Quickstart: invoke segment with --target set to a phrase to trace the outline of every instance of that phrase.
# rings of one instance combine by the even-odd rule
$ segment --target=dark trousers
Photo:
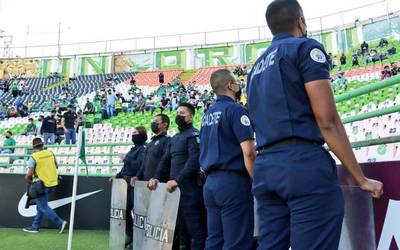
[[[206,250],[248,250],[252,249],[253,242],[254,220],[254,206],[253,197],[251,193],[251,182],[250,177],[233,172],[216,172],[208,176],[204,188],[204,199],[207,210],[208,230],[208,236],[206,242]]]
[[[338,249],[344,210],[344,202],[342,192],[337,180],[336,165],[329,153],[319,145],[310,144],[302,145],[286,145],[268,149],[258,155],[254,167],[254,173],[253,192],[258,203],[257,209],[260,225],[259,250],[287,250],[291,245],[292,249],[301,250]]]
[[[181,195],[176,224],[175,233],[174,245],[173,249],[200,250],[204,250],[205,240],[206,236],[205,229],[205,211],[202,193],[202,188],[198,186],[195,180],[188,180],[180,185]]]
[[[130,187],[129,183],[128,186],[127,194],[126,213],[126,234],[127,238],[126,238],[128,242],[132,242],[133,234],[133,220],[131,214],[132,209],[133,211],[134,205],[134,188]]]

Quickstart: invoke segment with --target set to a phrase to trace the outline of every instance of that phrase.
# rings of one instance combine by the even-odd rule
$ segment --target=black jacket
[[[144,154],[145,150],[147,146],[146,144],[141,144],[143,145],[136,146],[131,148],[131,149],[126,155],[123,161],[124,163],[123,167],[120,172],[115,176],[118,178],[123,178],[126,176],[131,177],[136,176],[143,162]]]
[[[166,150],[171,138],[166,135],[166,132],[157,136],[153,137],[151,142],[147,146],[146,148],[142,165],[137,175],[138,179],[141,180],[147,181],[154,177],[159,163]]]
[[[56,134],[57,128],[57,121],[56,119],[51,117],[52,116],[46,116],[48,117],[44,118],[40,131],[41,134],[46,133],[51,133]]]
[[[199,131],[190,125],[179,133],[172,137],[171,141],[169,145],[158,166],[156,174],[154,178],[159,179],[160,181],[166,177],[170,179],[176,180],[179,185],[188,180],[197,182],[196,176],[200,170],[199,157],[200,152],[199,141]]]

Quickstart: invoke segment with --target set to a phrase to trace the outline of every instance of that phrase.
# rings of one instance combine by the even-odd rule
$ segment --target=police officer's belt
[[[229,169],[219,168],[213,168],[207,172],[206,175],[206,176],[217,173],[233,173],[241,175],[248,176],[248,173],[244,171],[238,170]]]
[[[279,146],[289,145],[310,144],[314,144],[316,143],[302,138],[297,137],[293,137],[291,138],[285,139],[268,145],[260,148],[258,151],[259,151],[259,153],[268,149],[268,150]]]

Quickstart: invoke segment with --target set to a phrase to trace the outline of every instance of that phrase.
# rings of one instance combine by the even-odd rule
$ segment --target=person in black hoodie
[[[40,134],[42,134],[44,138],[44,144],[54,144],[56,139],[57,125],[57,121],[55,117],[56,113],[56,110],[52,110],[50,116],[48,116],[45,118],[44,119],[40,130]]]
[[[142,165],[144,152],[146,148],[147,134],[146,129],[140,126],[136,127],[132,134],[132,141],[135,145],[131,149],[126,155],[123,160],[124,165],[120,172],[114,177],[110,178],[110,182],[114,178],[123,178],[128,184],[127,196],[126,211],[127,212],[126,219],[126,237],[125,248],[132,249],[133,222],[132,218],[131,213],[134,207],[134,190],[133,186],[129,185],[132,177],[136,176],[137,173]]]

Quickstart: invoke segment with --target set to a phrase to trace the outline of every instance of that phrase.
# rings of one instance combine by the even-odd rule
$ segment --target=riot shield
[[[174,192],[170,193],[166,192],[166,184],[162,183],[159,183],[157,189],[153,191],[148,190],[146,182],[137,181],[135,185],[134,206],[134,217],[133,222],[134,226],[133,235],[133,250],[140,250],[148,249],[157,250],[171,250],[172,246],[180,197],[180,191],[178,187]]]
[[[110,249],[115,250],[119,250],[124,249],[125,245],[125,234],[126,220],[126,216],[131,216],[131,214],[126,212],[127,185],[126,181],[123,179],[114,179],[112,183],[111,200],[110,223],[110,228],[109,245]]]
[[[345,212],[340,240],[339,249],[353,250],[357,250],[361,249],[366,250],[375,250],[376,248],[374,217],[374,213],[371,195],[358,187],[352,186],[342,186],[342,189],[345,201]]]

